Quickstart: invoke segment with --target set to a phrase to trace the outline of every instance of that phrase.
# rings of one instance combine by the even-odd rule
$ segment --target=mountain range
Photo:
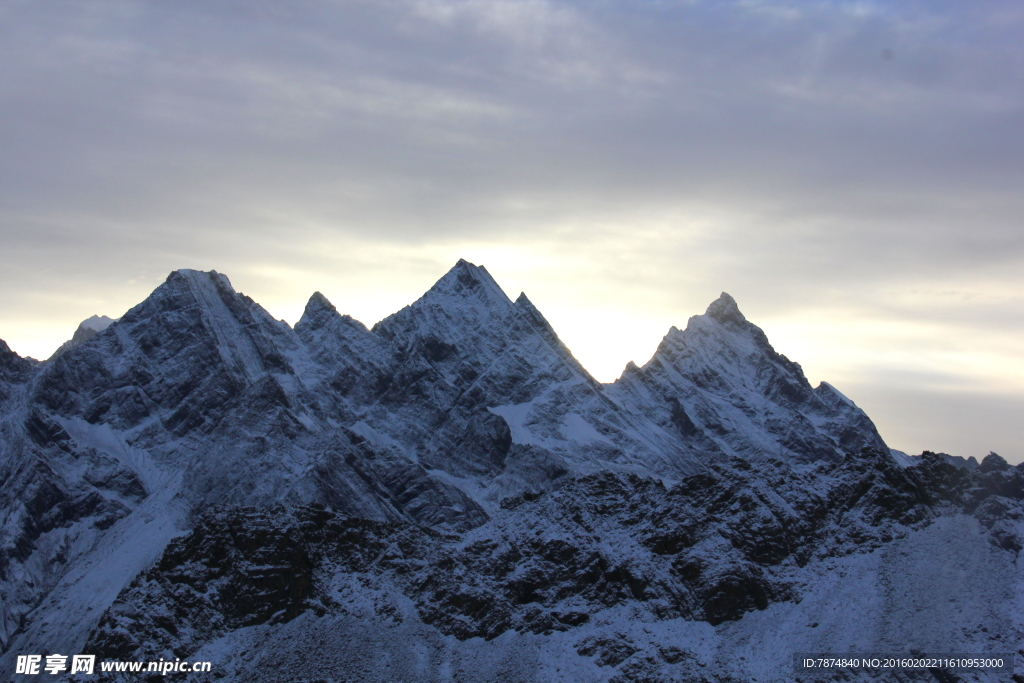
[[[20,357],[0,341],[0,671],[14,679],[16,655],[89,652],[111,660],[210,660],[213,671],[187,680],[250,681],[701,681],[876,680],[874,672],[796,673],[796,653],[1009,653],[1024,672],[1024,579],[1018,559],[1024,543],[1024,470],[991,453],[981,463],[929,453],[911,457],[889,450],[865,412],[827,382],[812,388],[798,364],[779,354],[726,293],[680,329],[672,327],[646,365],[629,364],[616,382],[600,384],[581,366],[525,294],[511,301],[484,268],[462,260],[417,301],[368,329],[315,292],[294,327],[274,318],[217,272],[177,270],[144,301],[116,320],[91,318],[46,363]],[[996,674],[902,671],[899,680],[1001,680]]]

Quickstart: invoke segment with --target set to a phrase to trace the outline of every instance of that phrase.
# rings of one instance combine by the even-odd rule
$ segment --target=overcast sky
[[[682,326],[724,290],[814,382],[828,380],[866,409],[892,448],[981,456],[994,449],[1013,462],[1024,460],[1024,11],[1021,0],[914,2],[424,0],[187,2],[0,0],[0,335],[20,354],[46,358],[90,314],[122,315],[177,268],[217,269],[276,316],[294,323],[312,291],[320,290],[342,311],[371,324],[415,299],[461,257],[486,266],[512,298],[524,290],[597,379],[611,382],[630,359],[643,364],[671,325]]]

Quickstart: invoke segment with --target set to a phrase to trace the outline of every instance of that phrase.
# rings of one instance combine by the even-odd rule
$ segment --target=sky
[[[194,2],[0,0],[0,336],[19,354],[45,358],[89,315],[121,316],[178,268],[216,269],[275,316],[294,323],[314,290],[368,325],[414,301],[460,258],[485,266],[512,298],[525,291],[581,362],[601,381],[614,381],[629,360],[646,362],[670,326],[682,327],[724,291],[812,381],[829,381],[865,409],[891,447],[917,454],[925,449],[981,458],[992,449],[1014,463],[1024,460],[1024,7],[1018,0],[868,2],[744,0],[361,0]]]

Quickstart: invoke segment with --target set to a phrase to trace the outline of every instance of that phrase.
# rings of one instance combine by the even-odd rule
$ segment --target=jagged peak
[[[514,302],[514,306],[523,314],[525,314],[535,327],[538,327],[553,343],[560,343],[556,333],[551,325],[543,315],[529,299],[523,291]]]
[[[814,391],[819,394],[829,393],[835,396],[843,402],[853,407],[857,406],[851,399],[841,392],[833,385],[825,381],[821,381]]]
[[[722,292],[719,298],[712,302],[707,309],[705,314],[721,323],[735,322],[740,323],[747,321],[740,311],[734,298],[726,292]]]
[[[466,331],[480,331],[480,326],[498,323],[514,310],[514,304],[497,284],[485,268],[461,259],[453,267],[416,301],[375,324],[370,330],[390,339],[402,329],[411,330],[415,320],[423,318],[416,326],[428,321],[430,325],[448,326],[457,319]],[[490,319],[490,323],[484,323],[484,319]]]
[[[687,346],[693,343],[694,336],[709,335],[723,342],[728,338],[735,339],[730,344],[751,342],[768,354],[788,365],[797,365],[775,352],[762,329],[749,322],[741,312],[734,298],[726,292],[722,292],[720,296],[708,306],[705,314],[693,316],[689,319],[685,330],[681,331],[672,326],[662,343],[682,344]]]
[[[594,386],[598,386],[598,383],[574,356],[571,351],[560,339],[551,324],[522,291],[515,301],[514,306],[521,317],[529,322],[535,331],[541,335],[578,373]]]
[[[320,292],[316,291],[309,299],[300,318],[297,322],[295,326],[296,331],[309,327],[316,329],[322,327],[329,320],[340,317],[334,305]]]
[[[79,328],[82,329],[90,329],[96,332],[100,332],[107,328],[111,324],[116,321],[105,315],[93,315],[80,323]]]
[[[514,305],[518,308],[535,313],[539,315],[539,311],[536,307],[523,291],[521,292],[514,302]]]
[[[126,313],[117,323],[122,324],[134,324],[144,319],[163,317],[162,311],[168,304],[190,310],[189,316],[195,319],[202,318],[216,327],[225,324],[265,324],[276,329],[289,326],[286,322],[274,319],[265,309],[249,297],[235,289],[227,276],[215,270],[206,271],[190,269],[179,269],[171,272],[164,281],[144,300]],[[234,323],[227,322],[233,319]]]
[[[4,340],[0,339],[0,364],[15,362],[20,362],[24,360],[18,353],[11,349],[7,343]]]
[[[1006,460],[994,452],[990,452],[981,462],[979,467],[982,472],[1001,471],[1008,469],[1010,466]]]
[[[166,283],[181,279],[190,280],[213,279],[218,279],[227,281],[227,277],[215,270],[206,271],[186,268],[178,269],[171,272],[166,279]]]
[[[437,294],[462,298],[471,296],[492,303],[501,302],[509,304],[511,301],[489,273],[485,267],[473,264],[462,258],[455,265],[429,289],[427,294]]]
[[[233,295],[252,302],[250,298],[235,289],[227,275],[214,270],[207,271],[191,269],[180,269],[170,272],[164,285],[179,285],[184,284],[197,294],[203,291],[218,291],[220,296]],[[159,292],[161,288],[157,288],[154,293]]]
[[[357,329],[361,332],[367,332],[365,325],[346,314],[340,314],[335,307],[321,292],[317,291],[309,298],[302,315],[294,327],[297,332],[306,329],[318,329],[337,320]]]
[[[310,297],[305,307],[303,317],[313,312],[323,310],[333,312],[337,312],[336,308],[320,291],[315,291]]]
[[[802,383],[807,382],[799,365],[774,350],[763,330],[748,321],[738,308],[735,299],[723,291],[719,298],[709,305],[705,314],[691,316],[684,331],[672,326],[661,342],[648,364],[664,361],[673,362],[678,353],[688,354],[697,349],[714,350],[717,355],[723,347],[730,347],[744,356],[755,350],[784,367]],[[819,389],[825,393],[829,389]],[[841,400],[850,401],[843,396]]]
[[[12,350],[4,340],[0,339],[0,381],[20,381],[27,378],[27,373],[39,362],[34,359],[27,357],[23,358],[19,354]],[[3,399],[3,392],[0,388],[0,399]]]

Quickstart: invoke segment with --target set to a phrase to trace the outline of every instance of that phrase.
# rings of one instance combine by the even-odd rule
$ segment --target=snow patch
[[[520,404],[490,407],[486,408],[489,412],[503,418],[508,426],[510,431],[513,444],[543,446],[545,443],[544,439],[539,438],[527,427],[526,422],[532,409],[534,408],[536,400]]]
[[[565,438],[576,443],[584,444],[598,442],[607,442],[607,439],[601,434],[597,430],[594,426],[577,413],[567,413],[564,417],[563,427],[561,431]]]

